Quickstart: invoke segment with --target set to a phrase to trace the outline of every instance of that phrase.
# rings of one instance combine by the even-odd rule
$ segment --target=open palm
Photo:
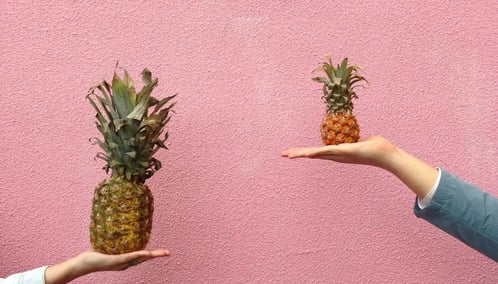
[[[81,261],[82,266],[87,269],[91,271],[101,271],[122,270],[126,269],[131,266],[138,264],[157,257],[167,256],[171,253],[164,249],[156,249],[154,250],[145,250],[132,252],[124,254],[116,255],[110,255],[104,254],[97,252],[91,250],[84,252],[77,256]]]
[[[378,136],[371,136],[354,143],[347,143],[336,145],[332,145],[317,147],[309,147],[291,148],[284,150],[281,155],[290,159],[301,158],[326,159],[338,162],[345,163],[365,164],[367,165],[382,166],[383,161],[389,158],[389,154],[397,148],[388,141],[382,137]]]

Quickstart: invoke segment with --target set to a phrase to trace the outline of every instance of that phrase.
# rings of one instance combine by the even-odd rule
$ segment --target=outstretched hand
[[[115,271],[124,270],[132,266],[139,264],[156,257],[170,256],[170,252],[164,249],[155,249],[153,250],[144,250],[116,255],[110,255],[104,254],[90,250],[82,253],[75,258],[79,260],[82,267],[91,272],[102,271]]]
[[[372,136],[355,143],[348,143],[318,147],[294,148],[290,148],[282,152],[280,156],[291,158],[289,159],[300,158],[325,159],[343,163],[347,163],[362,164],[383,167],[385,162],[389,159],[389,155],[397,148],[387,140],[379,136]]]
[[[349,163],[369,165],[381,168],[392,173],[397,177],[422,200],[430,190],[436,181],[438,174],[438,170],[399,148],[380,136],[372,136],[355,143],[349,143],[319,147],[299,148],[291,148],[286,150],[281,153],[282,157],[295,158],[325,159],[343,163]]]
[[[102,271],[117,271],[124,270],[130,267],[154,258],[169,256],[170,252],[165,249],[156,249],[152,250],[143,250],[117,255],[110,255],[104,254],[90,250],[82,253],[65,261],[48,267],[45,272],[45,284],[58,284],[67,283],[81,276],[95,272]]]

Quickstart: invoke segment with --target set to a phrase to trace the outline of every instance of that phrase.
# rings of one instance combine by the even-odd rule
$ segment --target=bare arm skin
[[[45,272],[45,284],[58,284],[67,283],[77,278],[90,273],[101,271],[113,271],[124,270],[132,266],[157,257],[169,256],[170,252],[164,249],[157,249],[153,250],[145,250],[118,255],[107,255],[92,251],[87,251],[65,261],[48,267]]]
[[[433,186],[437,178],[438,170],[399,148],[380,136],[372,136],[355,143],[350,143],[318,147],[296,148],[291,148],[282,152],[281,155],[291,159],[300,158],[324,159],[344,163],[349,163],[369,165],[381,168],[392,173],[417,195],[422,200]]]
[[[477,251],[498,262],[498,209],[498,199],[474,185],[470,184],[443,170],[436,169],[399,148],[380,136],[372,136],[356,143],[310,148],[291,148],[282,152],[282,157],[296,158],[328,159],[336,162],[362,164],[378,167],[391,172],[418,196],[419,200],[423,200],[430,191],[441,173],[436,193],[427,207],[414,206],[414,214],[456,238]]]

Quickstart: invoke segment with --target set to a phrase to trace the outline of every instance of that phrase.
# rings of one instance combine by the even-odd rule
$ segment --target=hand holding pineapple
[[[342,63],[336,67],[333,64],[330,56],[326,55],[327,61],[323,63],[313,71],[321,71],[325,73],[326,77],[316,77],[312,79],[323,84],[323,97],[327,105],[327,111],[323,118],[321,129],[321,135],[323,144],[328,145],[335,145],[343,143],[353,143],[358,141],[360,137],[360,129],[356,119],[352,112],[353,106],[352,99],[358,97],[354,91],[357,83],[363,81],[367,80],[359,74],[360,67],[356,65],[348,65],[348,58],[343,59]]]
[[[399,148],[384,138],[379,136],[372,136],[361,140],[356,143],[346,143],[338,145],[330,145],[319,147],[290,148],[283,151],[280,156],[291,158],[302,158],[323,159],[343,163],[363,164],[377,167],[391,172],[405,184],[422,200],[429,191],[437,178],[438,170]]]
[[[166,148],[165,142],[168,137],[168,133],[163,134],[164,128],[170,119],[170,113],[174,105],[171,101],[175,96],[170,96],[160,100],[151,96],[151,92],[156,86],[158,82],[157,78],[152,78],[151,72],[146,69],[142,72],[143,89],[137,93],[133,82],[125,69],[123,79],[115,73],[111,84],[105,81],[90,90],[87,98],[96,111],[96,125],[104,139],[95,138],[95,141],[104,151],[96,155],[107,163],[104,167],[106,173],[111,169],[111,177],[99,184],[95,190],[92,209],[90,228],[90,240],[94,250],[107,254],[120,254],[144,249],[149,240],[152,226],[153,202],[153,196],[145,181],[161,168],[162,163],[152,156],[161,148]]]
[[[337,162],[344,163],[361,164],[374,166],[383,168],[388,163],[391,156],[395,149],[395,147],[384,138],[379,136],[371,136],[364,139],[360,139],[357,143],[345,143],[338,145],[329,145],[318,147],[313,147],[291,148],[287,149],[280,154],[283,156],[291,159],[298,158],[306,158],[330,160]]]
[[[79,277],[92,273],[102,271],[117,271],[124,270],[136,264],[141,263],[154,258],[169,256],[170,252],[164,249],[156,249],[152,250],[143,250],[117,255],[109,255],[100,253],[93,251],[87,251],[82,253],[63,262],[51,265],[45,270],[44,276],[45,284],[52,284],[67,283]]]

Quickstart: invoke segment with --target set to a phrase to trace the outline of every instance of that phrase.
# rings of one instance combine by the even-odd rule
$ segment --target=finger
[[[168,250],[164,249],[156,249],[151,251],[152,256],[156,257],[159,256],[170,256],[171,254],[172,253]]]
[[[150,259],[152,259],[152,257],[139,257],[141,258],[134,259],[130,261],[129,261],[124,265],[124,269],[130,268],[131,267],[136,266]]]
[[[298,157],[310,158],[313,159],[318,158],[320,159],[327,158],[335,156],[335,154],[334,149],[327,146],[325,147],[315,148],[310,148],[304,149],[300,152],[298,153]]]
[[[312,158],[314,159],[329,160],[341,163],[358,163],[356,160],[349,157],[334,155],[323,155],[314,157]]]
[[[169,256],[171,254],[169,250],[164,249],[160,248],[162,249],[156,249],[146,250],[144,251],[148,253],[144,254],[147,256],[154,257],[158,257]]]
[[[131,261],[138,260],[139,263],[156,257],[163,257],[168,256],[171,254],[169,250],[163,249],[154,249],[152,250],[144,250],[135,252],[130,255],[130,257],[132,257]]]
[[[295,149],[287,149],[283,151],[282,150],[281,155],[283,157],[288,157],[288,155]]]
[[[291,148],[282,152],[281,154],[283,157],[294,158],[308,157],[313,155],[317,152],[316,148]]]
[[[151,257],[149,252],[147,251],[134,251],[136,252],[125,253],[127,254],[116,255],[110,256],[115,264],[122,264],[128,267],[134,266],[139,264],[141,259],[149,258]]]
[[[129,266],[132,266],[140,264],[149,260],[153,259],[157,257],[163,257],[171,255],[169,254],[165,254],[163,253],[159,254],[155,253],[147,256],[143,256],[133,260],[129,262],[128,261]]]

